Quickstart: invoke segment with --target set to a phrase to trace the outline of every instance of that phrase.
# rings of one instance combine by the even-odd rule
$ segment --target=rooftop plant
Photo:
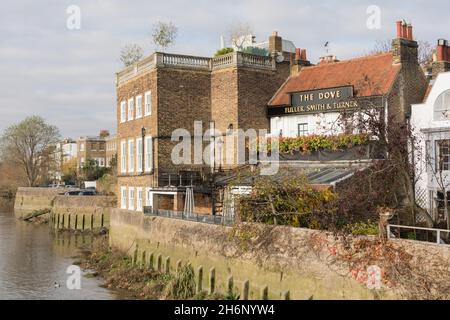
[[[230,53],[234,51],[234,49],[229,47],[225,47],[227,48],[218,49],[214,55],[216,57],[224,55]]]

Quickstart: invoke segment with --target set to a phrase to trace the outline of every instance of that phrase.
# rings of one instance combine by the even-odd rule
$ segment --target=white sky
[[[96,135],[100,129],[108,129],[115,133],[115,97],[114,74],[122,68],[118,58],[121,47],[129,43],[137,43],[143,47],[146,55],[151,54],[153,47],[150,40],[151,26],[158,21],[171,21],[180,29],[176,44],[167,52],[211,56],[220,45],[220,35],[226,36],[231,25],[238,23],[247,23],[253,29],[258,41],[266,40],[272,31],[277,30],[283,38],[291,40],[299,47],[307,49],[309,59],[314,63],[324,54],[323,44],[329,40],[331,53],[342,59],[358,56],[369,51],[377,40],[392,39],[395,35],[395,20],[404,19],[413,24],[415,38],[428,41],[434,45],[438,38],[450,39],[450,4],[448,0],[424,1],[345,1],[257,0],[237,1],[193,0],[189,1],[173,0],[160,1],[142,0],[121,1],[117,0],[1,0],[0,8],[0,130],[33,114],[41,115],[49,122],[59,127],[63,136],[76,138],[81,135]],[[69,5],[78,5],[81,10],[81,30],[69,30],[66,26],[67,15],[66,10]],[[369,5],[378,5],[381,10],[381,28],[377,30],[368,30],[366,23],[368,16],[366,10]]]

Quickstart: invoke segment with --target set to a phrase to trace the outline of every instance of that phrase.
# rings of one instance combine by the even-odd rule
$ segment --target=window
[[[152,206],[152,200],[151,202],[152,193],[150,188],[146,188],[146,203],[145,201],[146,206]]]
[[[447,90],[440,94],[436,101],[434,105],[434,120],[437,121],[450,121],[450,90]]]
[[[138,211],[142,211],[143,209],[143,199],[144,193],[142,188],[137,188],[137,201],[136,210]]]
[[[308,123],[302,123],[298,124],[298,136],[304,136],[308,135]]]
[[[153,162],[152,145],[152,137],[150,136],[146,137],[145,138],[145,170],[146,172],[150,172],[152,169]]]
[[[133,120],[134,114],[134,99],[129,99],[128,102],[128,121]]]
[[[126,173],[126,154],[127,156],[126,149],[126,142],[127,141],[123,140],[121,142],[121,173]]]
[[[128,210],[134,210],[135,196],[135,189],[133,188],[129,188],[129,195],[128,199],[129,201],[128,206]]]
[[[127,205],[126,200],[127,202],[127,196],[126,187],[121,187],[121,209],[126,209]]]
[[[80,143],[80,151],[84,151],[85,149],[85,144],[84,143]]]
[[[81,157],[80,163],[80,167],[83,168],[85,163],[85,158],[83,157]]]
[[[99,150],[101,151],[105,151],[105,143],[104,142],[100,142],[99,145]]]
[[[136,119],[142,117],[142,96],[140,95],[136,97]]]
[[[97,149],[97,144],[95,142],[91,142],[91,151],[96,151]]]
[[[135,150],[134,139],[133,141],[132,139],[128,141],[128,171],[129,173],[133,173],[134,171],[135,158],[134,157]]]
[[[137,170],[138,172],[142,172],[142,162],[143,160],[142,155],[143,157],[142,148],[142,138],[137,138],[136,141],[136,148]]]
[[[120,104],[120,122],[122,123],[126,121],[126,102],[124,101],[123,100]]]
[[[152,110],[151,109],[151,92],[149,91],[145,93],[145,116],[151,115]]]
[[[440,171],[449,170],[450,170],[450,140],[439,140],[435,143],[437,143],[437,147],[438,153],[437,158],[437,166],[436,166]]]

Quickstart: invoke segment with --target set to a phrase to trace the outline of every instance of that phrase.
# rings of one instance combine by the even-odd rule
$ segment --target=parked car
[[[64,195],[69,196],[92,196],[96,195],[96,192],[93,190],[78,190],[76,191],[69,191],[64,193]]]

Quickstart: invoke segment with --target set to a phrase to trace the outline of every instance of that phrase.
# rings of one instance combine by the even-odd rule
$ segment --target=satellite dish
[[[278,52],[276,56],[276,62],[279,63],[283,62],[285,58],[284,59],[284,55],[280,52]]]

